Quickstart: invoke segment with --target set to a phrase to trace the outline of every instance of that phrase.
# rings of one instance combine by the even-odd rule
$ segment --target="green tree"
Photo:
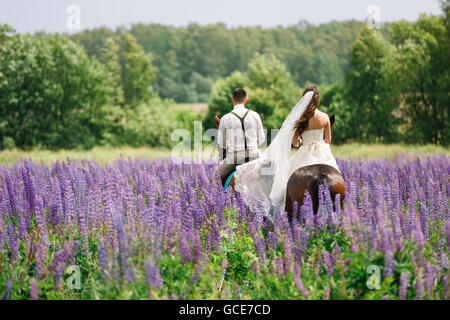
[[[351,126],[355,136],[361,141],[370,142],[382,142],[386,143],[398,141],[398,136],[397,127],[399,119],[395,116],[393,112],[399,105],[398,75],[395,71],[395,60],[396,50],[383,38],[381,34],[364,27],[353,46],[351,61],[352,67],[347,76],[348,98],[351,108]]]
[[[119,51],[119,47],[112,38],[108,38],[106,41],[105,47],[101,49],[100,61],[105,65],[106,69],[109,74],[110,84],[109,88],[111,89],[110,96],[113,104],[118,106],[124,104],[124,94],[122,82],[122,69],[120,63]]]
[[[333,144],[342,144],[349,141],[357,141],[358,137],[356,136],[352,127],[353,123],[352,116],[352,111],[351,107],[347,101],[347,97],[348,93],[346,89],[343,85],[336,84],[329,86],[320,86],[319,90],[320,92],[320,104],[319,108],[330,116],[334,114],[336,118],[334,126],[333,125],[332,136]]]
[[[227,113],[231,111],[232,107],[231,97],[232,91],[236,88],[244,88],[248,90],[247,86],[249,81],[246,75],[239,71],[235,71],[228,77],[224,78],[220,78],[216,81],[212,87],[210,96],[208,113],[204,122],[205,128],[214,128],[214,120],[213,122],[214,115],[221,117]]]
[[[0,25],[0,44],[9,39],[13,36],[15,32],[12,28],[12,27],[7,24],[2,24],[4,25]]]
[[[23,148],[35,146],[41,146],[49,148],[63,148],[90,147],[99,142],[102,135],[101,128],[96,121],[103,117],[101,106],[109,102],[108,89],[108,76],[103,66],[94,59],[90,60],[82,48],[63,36],[58,35],[45,37],[34,38],[29,35],[17,35],[4,42],[0,47],[0,140],[5,148],[5,142],[13,139],[16,146]]]
[[[104,46],[106,39],[112,37],[121,47],[121,63],[124,70],[126,62],[124,55],[125,46],[124,35],[128,32],[134,36],[145,52],[153,54],[153,64],[159,71],[153,84],[154,91],[163,98],[172,98],[179,102],[196,101],[204,100],[206,95],[194,81],[199,80],[199,76],[212,82],[216,81],[219,77],[226,77],[236,70],[246,73],[248,66],[256,52],[268,56],[273,55],[284,64],[298,86],[304,87],[307,82],[322,84],[343,83],[344,75],[348,68],[352,42],[356,39],[363,22],[353,21],[332,22],[316,26],[303,22],[295,26],[270,28],[251,27],[227,28],[223,23],[203,26],[192,24],[184,28],[153,24],[147,25],[139,23],[133,25],[129,28],[121,27],[114,31],[104,28],[100,28],[81,32],[71,37],[84,45],[89,55],[100,56],[100,50]]]
[[[125,75],[125,96],[128,103],[132,105],[136,105],[141,102],[148,102],[153,96],[152,88],[151,86],[156,76],[156,69],[152,64],[152,54],[146,54],[142,48],[131,34],[125,34],[125,53],[124,53],[126,62]]]
[[[264,126],[268,128],[279,128],[290,110],[295,104],[300,97],[300,93],[287,70],[284,64],[272,55],[264,55],[256,54],[253,59],[249,64],[247,73],[243,73],[239,71],[233,72],[229,77],[223,78],[219,78],[213,86],[211,92],[209,104],[209,111],[205,123],[206,128],[214,126],[213,119],[215,113],[220,117],[231,111],[233,106],[230,99],[233,89],[240,87],[245,88],[248,94],[248,100],[247,107],[259,113],[261,116]]]
[[[392,42],[398,51],[397,61],[398,73],[401,77],[399,83],[404,102],[403,115],[408,121],[408,125],[405,130],[405,134],[408,140],[412,142],[450,144],[449,108],[450,102],[450,39],[445,17],[421,15],[418,21],[414,23],[399,22],[394,24],[390,32]],[[448,14],[448,2],[446,11],[444,6],[444,14]]]
[[[280,60],[271,55],[264,55],[256,54],[248,66],[249,92],[249,101],[248,106],[260,114],[264,124],[269,128],[279,128],[290,110],[295,104],[300,97],[300,93],[286,67]]]

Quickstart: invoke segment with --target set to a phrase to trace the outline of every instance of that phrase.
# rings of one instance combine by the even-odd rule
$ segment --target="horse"
[[[305,191],[306,191],[310,194],[312,201],[314,214],[317,214],[319,203],[319,186],[325,182],[327,182],[333,204],[334,207],[335,205],[336,194],[340,194],[340,206],[343,207],[345,196],[346,188],[344,180],[340,172],[336,169],[334,167],[322,164],[313,165],[302,167],[293,172],[288,181],[287,186],[285,205],[285,211],[287,211],[289,221],[292,221],[293,209],[294,202],[297,202],[299,208],[303,203]],[[333,127],[335,120],[335,115],[330,116],[330,126]],[[295,218],[299,220],[299,212],[297,212]]]
[[[327,182],[333,204],[335,206],[336,195],[340,194],[340,206],[342,207],[344,203],[346,188],[344,180],[340,172],[333,167],[322,164],[315,164],[297,169],[290,177],[288,181],[287,186],[285,206],[285,210],[288,214],[289,221],[292,221],[293,209],[294,202],[297,202],[299,208],[303,203],[304,195],[306,190],[310,194],[312,201],[314,214],[317,214],[319,202],[319,185]],[[234,170],[230,175],[226,181],[225,188],[230,187],[234,190],[235,188]],[[335,115],[330,116],[330,126],[333,127],[335,120]],[[215,115],[214,119],[217,126],[220,124],[220,119]],[[296,219],[299,219],[299,212],[297,212]]]

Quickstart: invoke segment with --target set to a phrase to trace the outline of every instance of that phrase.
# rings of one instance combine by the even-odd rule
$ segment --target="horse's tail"
[[[323,184],[327,181],[326,177],[324,174],[320,173],[317,178],[314,178],[311,182],[311,195],[313,206],[313,210],[314,214],[317,214],[319,205],[319,186]]]

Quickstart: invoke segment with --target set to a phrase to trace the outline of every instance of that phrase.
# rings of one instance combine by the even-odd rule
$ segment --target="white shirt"
[[[229,113],[221,118],[218,133],[218,142],[219,148],[226,149],[226,154],[227,156],[236,152],[243,152],[245,149],[245,145],[241,121],[234,114]],[[261,119],[258,113],[250,110],[245,119],[244,120],[245,132],[249,154],[252,156],[259,156],[259,151],[258,147],[264,143],[265,139],[265,134],[262,125]],[[234,106],[233,112],[240,116],[242,118],[248,110],[242,103]]]

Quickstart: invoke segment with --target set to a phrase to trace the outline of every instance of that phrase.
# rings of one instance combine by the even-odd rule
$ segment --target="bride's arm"
[[[298,147],[300,146],[298,136],[298,132],[296,129],[295,132],[291,142],[294,147]]]
[[[325,143],[331,144],[331,127],[329,118],[327,116],[327,123],[325,127],[324,134],[324,139]]]

